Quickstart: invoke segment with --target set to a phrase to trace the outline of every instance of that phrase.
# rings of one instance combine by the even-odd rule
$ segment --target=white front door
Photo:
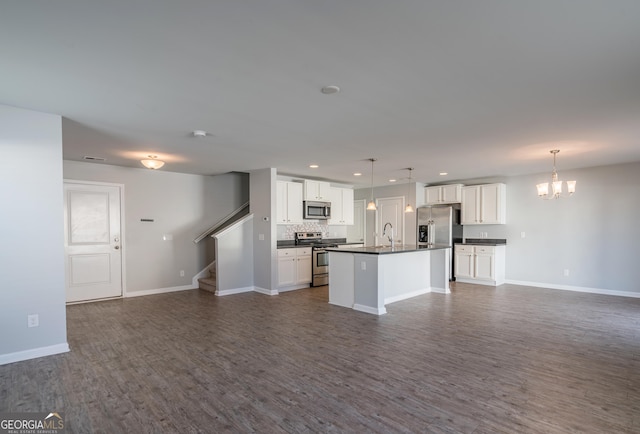
[[[122,256],[120,196],[120,187],[111,185],[94,184],[74,182],[64,182],[64,199],[66,298],[67,302],[85,301],[122,296],[123,289],[122,280]]]
[[[391,223],[393,230],[393,237],[397,245],[404,243],[404,197],[394,197],[392,198],[385,198],[377,199],[376,203],[377,207],[376,216],[376,245],[391,245],[388,237],[391,233],[389,228],[387,227],[386,235],[383,236],[385,223]]]

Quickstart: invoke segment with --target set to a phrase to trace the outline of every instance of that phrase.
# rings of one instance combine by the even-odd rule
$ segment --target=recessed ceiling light
[[[389,179],[389,182],[395,182],[398,180],[394,179]]]
[[[359,172],[355,172],[357,173],[353,173],[353,176],[360,176],[363,174]]]
[[[448,172],[440,172],[439,175],[442,176],[448,175]]]
[[[319,167],[320,166],[316,164],[312,164],[310,165],[309,166],[309,167],[314,169]]]
[[[324,94],[332,94],[337,93],[341,90],[340,89],[338,86],[332,85],[328,85],[330,86],[325,86],[321,88],[321,92]]]

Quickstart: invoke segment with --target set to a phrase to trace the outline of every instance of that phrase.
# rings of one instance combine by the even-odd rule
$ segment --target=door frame
[[[91,300],[66,303],[67,305],[87,303],[91,302],[107,300],[119,299],[127,297],[126,272],[126,260],[125,221],[125,214],[124,201],[125,185],[120,183],[116,183],[70,179],[63,178],[63,184],[73,184],[99,186],[119,188],[120,223],[121,266],[121,274],[122,294],[119,296],[95,300]],[[65,267],[65,292],[68,285],[67,271]]]
[[[362,223],[363,225],[362,229],[363,233],[363,239],[362,243],[366,246],[367,240],[367,232],[366,228],[367,216],[366,210],[367,200],[365,199],[354,199],[354,219],[355,217],[355,204],[358,203],[362,205]]]

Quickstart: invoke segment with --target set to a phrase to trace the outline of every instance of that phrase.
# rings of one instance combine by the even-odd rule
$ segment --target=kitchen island
[[[412,245],[395,246],[326,248],[329,254],[329,303],[372,314],[381,315],[387,313],[384,305],[431,292],[450,293],[449,284],[451,247],[442,245],[425,247]]]

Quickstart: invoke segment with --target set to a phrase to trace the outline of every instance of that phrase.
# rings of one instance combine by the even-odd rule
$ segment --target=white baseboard
[[[383,308],[376,308],[368,306],[358,304],[354,304],[353,308],[354,310],[363,312],[376,315],[382,315],[387,313],[386,308],[382,307]]]
[[[254,291],[254,286],[250,286],[248,287],[235,288],[224,290],[216,290],[215,295],[218,296],[224,296]]]
[[[272,290],[255,286],[254,285],[253,290],[256,292],[263,294],[272,296],[280,294],[278,290]]]
[[[138,291],[133,291],[125,293],[125,298],[135,297],[142,296],[153,295],[172,292],[182,291],[186,290],[197,289],[197,286],[195,287],[191,285],[185,285],[183,286],[179,286],[154,289]]]
[[[619,296],[636,298],[640,298],[640,293],[636,292],[621,291],[596,288],[565,285],[525,281],[511,280],[506,280],[505,283],[515,285],[536,287],[571,291],[597,294]]]
[[[478,285],[491,286],[498,286],[504,283],[506,282],[504,282],[500,283],[500,282],[489,280],[473,279],[456,277],[456,282],[474,284]]]
[[[0,355],[0,365],[12,363],[42,357],[68,352],[70,351],[68,343],[66,343],[22,351]]]
[[[451,292],[450,288],[443,288],[431,287],[431,292],[443,294],[450,294]]]
[[[279,293],[302,289],[310,288],[310,284],[306,283],[308,284],[301,284],[289,286],[279,287],[278,290]]]
[[[384,303],[385,305],[411,298],[431,292],[433,290],[430,288],[424,288],[426,289],[422,289],[414,291],[404,294],[396,296],[385,298]]]

